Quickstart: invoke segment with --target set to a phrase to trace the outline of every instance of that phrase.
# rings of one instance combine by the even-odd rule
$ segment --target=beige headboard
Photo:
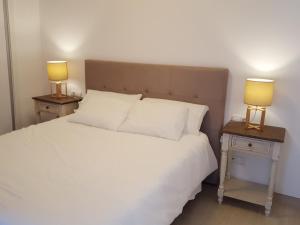
[[[220,159],[220,131],[223,125],[227,83],[228,75],[228,70],[220,68],[208,68],[183,66],[161,65],[116,62],[93,60],[85,60],[85,70],[86,88],[89,89],[127,93],[142,93],[144,97],[151,97],[177,100],[208,105],[210,109],[205,118],[202,126],[201,131],[205,132],[208,136],[217,158]],[[209,179],[213,182],[217,182],[218,178],[216,174]]]

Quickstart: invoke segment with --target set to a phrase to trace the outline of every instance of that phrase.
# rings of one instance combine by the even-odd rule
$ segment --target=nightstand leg
[[[277,161],[275,160],[273,160],[272,163],[271,173],[269,185],[268,189],[268,193],[267,200],[265,206],[265,215],[268,216],[269,216],[271,210],[273,197],[275,181],[276,167]]]
[[[268,194],[265,206],[265,215],[268,217],[271,211],[273,196],[275,183],[276,171],[277,162],[279,158],[280,149],[280,145],[277,143],[275,143],[273,151],[272,160],[272,164],[270,177],[268,190]]]
[[[229,135],[225,134],[223,135],[222,144],[222,150],[221,161],[220,178],[220,183],[218,191],[218,200],[219,204],[221,204],[223,200],[224,190],[224,186],[226,171],[228,155],[228,151]]]

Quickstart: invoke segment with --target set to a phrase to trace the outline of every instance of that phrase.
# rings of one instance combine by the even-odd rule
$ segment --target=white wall
[[[10,95],[9,84],[8,71],[7,58],[6,45],[5,28],[4,23],[3,4],[2,0],[0,2],[0,55],[0,107],[1,105],[0,114],[0,134],[2,134],[8,132],[12,130],[12,122],[11,114]]]
[[[276,92],[273,106],[268,109],[267,116],[267,124],[283,126],[287,128],[286,142],[283,146],[283,152],[280,162],[276,187],[277,192],[300,197],[300,180],[298,176],[300,161],[300,143],[296,140],[300,134],[300,123],[297,117],[300,113],[300,108],[297,99],[300,93],[299,87],[300,79],[299,73],[300,69],[300,28],[299,0],[276,1],[272,0],[230,0],[224,1],[208,0],[77,0],[40,0],[42,40],[45,59],[66,59],[70,61],[71,88],[75,90],[84,89],[84,67],[83,60],[87,58],[141,62],[226,67],[230,69],[230,76],[227,101],[226,122],[230,119],[233,114],[243,115],[245,109],[243,103],[243,87],[245,78],[250,76],[272,78],[276,80]],[[253,159],[245,162],[245,166],[235,165],[235,174],[241,177],[263,183],[267,182],[267,173],[263,172],[268,166],[269,162]],[[249,167],[253,172],[248,172]]]
[[[45,67],[45,62],[43,61],[41,45],[40,25],[39,6],[39,0],[28,0],[24,1],[16,0],[9,0],[10,24],[12,48],[12,58],[14,82],[16,121],[17,129],[31,124],[35,121],[32,97],[48,93],[49,89],[47,77],[44,73]]]

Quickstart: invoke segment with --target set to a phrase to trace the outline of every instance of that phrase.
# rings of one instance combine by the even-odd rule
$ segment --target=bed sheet
[[[11,225],[169,225],[181,212],[186,202],[195,196],[203,180],[211,173],[217,169],[217,162],[206,135],[202,133],[198,135],[185,135],[178,141],[135,134],[111,131],[68,122],[67,117],[59,119],[22,129],[0,137],[0,224]]]

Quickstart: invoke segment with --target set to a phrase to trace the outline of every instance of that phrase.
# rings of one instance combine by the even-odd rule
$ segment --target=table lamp
[[[63,81],[67,80],[68,78],[68,73],[67,62],[65,61],[48,61],[47,63],[48,79],[51,83],[51,96],[55,97],[56,98],[61,98],[66,97],[67,93],[67,87],[66,85],[65,90],[66,94],[64,96],[62,93],[62,87]],[[52,89],[52,84],[55,83],[56,87],[56,92],[57,93],[53,94]]]
[[[263,131],[266,112],[266,108],[267,106],[271,106],[272,102],[274,85],[274,80],[262,79],[255,79],[251,78],[246,80],[245,88],[244,103],[248,105],[247,110],[246,117],[246,121],[245,125],[246,129],[255,129],[261,131]],[[255,110],[255,112],[259,111],[261,112],[261,116],[260,123],[258,124],[252,123],[252,121],[250,121],[251,111]]]

